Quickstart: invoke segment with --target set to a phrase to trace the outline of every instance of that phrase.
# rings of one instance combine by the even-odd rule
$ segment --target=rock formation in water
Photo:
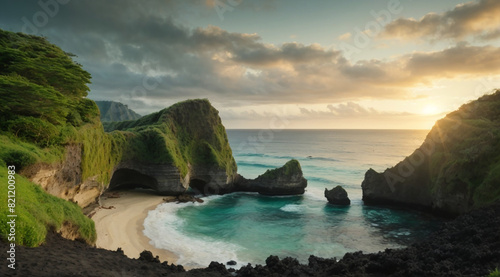
[[[114,122],[119,121],[136,120],[142,117],[142,116],[138,114],[134,111],[128,108],[128,106],[118,102],[110,101],[95,101],[100,111],[100,118],[102,122]]]
[[[351,202],[345,189],[341,186],[337,186],[329,191],[326,187],[324,194],[330,204],[339,205],[350,205]]]
[[[453,215],[461,214],[475,208],[481,207],[489,204],[500,198],[500,90],[490,95],[486,95],[461,107],[437,122],[427,136],[423,144],[409,156],[395,166],[386,170],[382,173],[378,173],[372,169],[368,170],[362,183],[363,199],[366,204],[393,204],[417,207]]]
[[[236,180],[235,191],[258,192],[259,194],[268,195],[288,195],[303,194],[307,185],[307,181],[303,176],[300,164],[297,160],[293,159],[289,161],[282,167],[271,170],[268,170],[263,174],[254,179],[246,179],[240,175]]]

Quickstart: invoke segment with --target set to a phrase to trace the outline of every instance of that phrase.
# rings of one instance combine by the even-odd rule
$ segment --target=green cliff
[[[222,190],[232,185],[237,169],[228,141],[226,132],[216,109],[212,107],[209,101],[197,99],[181,102],[163,110],[143,117],[134,121],[112,122],[106,124],[106,128],[120,145],[123,150],[123,154],[115,170],[117,174],[111,181],[110,187],[136,183],[140,183],[154,189],[164,195],[177,195],[183,193],[190,185],[201,190],[205,190],[207,186],[213,189]],[[138,177],[138,172],[142,177],[131,181],[131,178]]]
[[[461,107],[437,122],[427,136],[423,144],[408,157],[394,167],[388,169],[383,173],[378,173],[371,169],[366,174],[362,185],[364,202],[370,204],[394,204],[414,206],[454,215],[464,213],[472,209],[484,206],[500,199],[500,90],[490,95],[486,95]]]
[[[7,173],[7,166],[15,166],[18,190],[26,192],[17,196],[17,200],[23,207],[18,211],[29,229],[19,229],[25,238],[18,243],[34,246],[42,242],[47,232],[52,229],[62,233],[70,229],[80,230],[77,237],[92,244],[96,237],[92,221],[85,217],[78,206],[84,207],[94,202],[110,186],[132,185],[149,187],[162,194],[179,194],[187,190],[188,186],[204,189],[208,186],[212,188],[226,188],[232,186],[236,168],[225,130],[217,111],[207,100],[189,100],[137,120],[108,124],[112,132],[105,132],[100,120],[99,110],[96,103],[86,98],[91,75],[72,60],[72,55],[51,44],[44,38],[0,30],[0,170]],[[4,204],[0,209],[0,215],[9,213]],[[6,230],[0,228],[2,238],[6,239]],[[7,197],[2,189],[2,198]]]
[[[86,98],[90,75],[71,59],[71,55],[49,43],[43,38],[1,31],[0,36],[2,65],[0,69],[0,91],[1,107],[0,138],[3,142],[0,151],[1,164],[15,165],[20,172],[52,194],[76,202],[81,206],[87,206],[109,185],[118,186],[131,175],[139,175],[139,179],[129,180],[152,188],[163,194],[179,194],[185,191],[192,182],[197,185],[224,186],[231,183],[237,169],[227,138],[226,132],[216,109],[212,107],[208,100],[188,100],[134,121],[107,123],[107,128],[111,133],[104,132],[99,116],[99,110],[94,102]]]
[[[15,169],[15,181],[17,226],[16,243],[32,246],[39,245],[45,238],[46,233],[52,230],[74,239],[82,239],[91,244],[96,240],[93,222],[82,214],[79,206],[50,195],[21,175],[36,175],[38,183],[45,189],[58,196],[66,191],[65,199],[73,198],[83,184],[91,186],[95,183],[82,179],[82,175],[87,176],[102,175],[101,169],[80,157],[80,164],[87,165],[71,171],[71,163],[65,163],[67,156],[73,154],[75,146],[88,147],[96,141],[82,141],[78,139],[86,134],[87,126],[92,126],[95,133],[105,134],[98,119],[99,113],[94,103],[86,98],[90,75],[71,59],[71,55],[39,37],[13,33],[0,30],[0,163],[1,179],[6,180],[7,165]],[[2,204],[0,212],[3,221],[11,212]],[[1,237],[5,240],[7,233],[6,224],[0,224]],[[2,184],[1,197],[7,203],[7,187]],[[56,178],[60,183],[52,183]]]
[[[128,106],[118,102],[110,101],[95,101],[100,111],[100,118],[102,122],[112,122],[119,121],[136,120],[142,117],[134,111],[128,108]]]

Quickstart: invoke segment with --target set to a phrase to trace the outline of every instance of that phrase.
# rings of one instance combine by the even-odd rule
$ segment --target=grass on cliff
[[[284,166],[279,168],[268,170],[263,174],[259,176],[260,178],[273,179],[277,178],[278,176],[283,174],[284,176],[289,177],[298,171],[301,171],[301,167],[299,161],[295,159],[291,159],[293,160],[288,161]]]
[[[18,170],[32,164],[43,161],[49,163],[56,162],[62,159],[64,151],[63,147],[42,148],[32,143],[26,142],[14,137],[6,135],[0,135],[0,165],[5,165],[6,164],[15,165]]]
[[[126,155],[122,158],[127,159],[134,157],[137,161],[151,163],[173,163],[179,170],[184,177],[187,173],[189,165],[216,165],[220,168],[225,168],[228,175],[234,175],[237,169],[227,137],[226,131],[215,108],[213,108],[207,99],[195,99],[177,103],[168,108],[133,121],[128,121],[104,123],[105,131],[118,131],[111,133],[116,137],[126,137],[123,144]]]
[[[64,160],[64,147],[69,144],[82,146],[82,169],[83,179],[98,175],[98,181],[104,184],[110,180],[110,172],[121,156],[119,148],[113,147],[112,137],[104,133],[99,118],[99,110],[95,102],[86,98],[91,76],[80,65],[72,60],[73,55],[48,42],[45,38],[0,30],[0,164],[14,164],[18,170],[36,163],[58,164]]]
[[[472,199],[476,208],[488,205],[500,198],[500,94],[500,90],[490,95],[486,95],[476,100],[464,105],[459,109],[449,114],[443,119],[439,120],[429,134],[428,138],[435,137],[436,145],[436,151],[430,156],[429,171],[433,185],[432,189],[435,194],[440,188],[443,193],[461,193]]]
[[[15,175],[16,185],[15,191],[16,199],[15,214],[17,215],[16,222],[16,244],[32,247],[38,246],[45,241],[45,237],[50,230],[59,230],[64,223],[68,222],[75,226],[78,226],[78,235],[85,241],[90,244],[94,244],[96,240],[96,235],[94,222],[83,214],[80,207],[73,203],[48,194],[39,186],[30,182],[30,181],[17,174]],[[6,241],[9,232],[8,225],[3,221],[8,221],[7,215],[11,213],[7,210],[8,186],[3,184],[0,188],[0,193],[3,205],[0,206],[0,218],[2,218],[2,224],[0,224],[0,234],[2,239]],[[0,168],[0,180],[7,180],[8,176],[8,172],[6,167],[2,165]]]

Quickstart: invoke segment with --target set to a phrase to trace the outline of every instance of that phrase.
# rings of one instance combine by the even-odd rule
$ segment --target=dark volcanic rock
[[[235,191],[257,192],[264,195],[288,195],[303,194],[307,185],[307,181],[303,176],[300,164],[297,160],[294,159],[287,162],[283,167],[271,170],[268,170],[263,174],[254,179],[246,179],[240,175],[235,180]]]
[[[231,265],[232,266],[237,264],[237,262],[233,260],[231,260],[227,262],[227,265]]]
[[[324,194],[327,199],[329,203],[336,205],[350,205],[350,200],[347,193],[343,187],[341,186],[337,186],[331,190],[328,190],[326,187]]]
[[[392,276],[486,276],[500,265],[500,202],[490,207],[471,212],[443,225],[440,230],[423,241],[415,243],[408,248],[395,250],[387,249],[383,252],[364,254],[362,252],[346,253],[341,260],[320,258],[314,256],[310,256],[308,265],[299,264],[295,259],[287,258],[281,260],[275,256],[270,256],[266,261],[266,265],[253,267],[249,264],[238,271],[239,276]]]
[[[164,202],[169,203],[175,202],[178,203],[183,203],[192,202],[192,203],[196,202],[200,203],[204,203],[204,200],[202,199],[189,194],[182,194],[178,196],[168,196],[164,198],[163,199]]]
[[[440,230],[423,241],[415,243],[404,249],[388,249],[382,252],[366,254],[360,252],[348,253],[340,260],[310,256],[308,265],[301,264],[294,258],[281,259],[276,256],[267,257],[265,265],[246,265],[236,272],[238,276],[360,276],[486,276],[496,268],[500,268],[500,203],[498,202],[492,206],[471,212],[443,225]],[[144,251],[139,259],[129,259],[120,251],[111,251],[93,248],[80,242],[66,240],[51,234],[44,245],[34,248],[16,246],[17,269],[13,271],[3,267],[0,271],[0,276],[149,276],[232,276],[222,263],[213,262],[205,269],[195,269],[185,272],[182,266],[170,265],[165,262],[161,263],[148,252]],[[8,243],[0,240],[0,248],[8,250]]]

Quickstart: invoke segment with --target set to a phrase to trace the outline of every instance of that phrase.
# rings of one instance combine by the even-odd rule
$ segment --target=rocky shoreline
[[[383,252],[366,254],[360,252],[348,253],[339,261],[311,256],[308,264],[300,264],[296,259],[290,258],[279,259],[276,255],[268,257],[265,265],[246,265],[237,271],[229,272],[222,263],[213,262],[206,268],[187,271],[181,266],[162,263],[145,250],[138,259],[127,258],[121,250],[113,251],[94,248],[78,241],[68,241],[54,234],[49,235],[45,244],[37,248],[17,247],[17,269],[7,271],[5,266],[0,272],[4,276],[168,276],[369,276],[485,276],[500,266],[500,201],[490,206],[467,213],[448,223],[444,223],[441,229],[423,241],[415,243],[404,249],[387,249]],[[0,242],[1,247],[6,248],[6,242]]]

